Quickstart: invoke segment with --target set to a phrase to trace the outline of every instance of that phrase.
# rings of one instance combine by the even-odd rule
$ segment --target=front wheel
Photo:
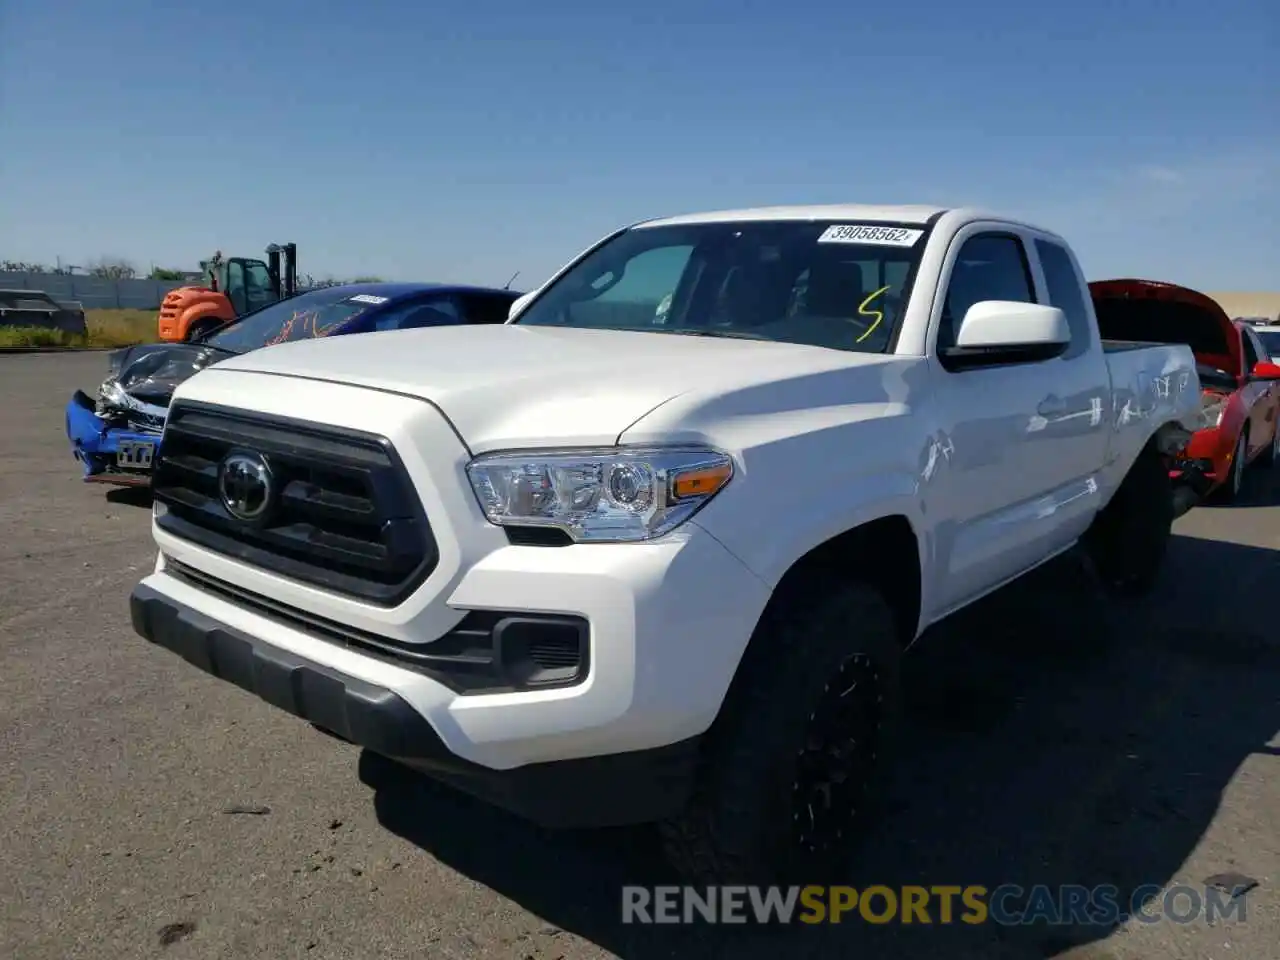
[[[1279,417],[1273,427],[1273,439],[1267,450],[1263,453],[1259,459],[1259,463],[1266,466],[1275,466],[1280,460],[1280,419]]]
[[[193,322],[189,327],[187,334],[187,342],[193,342],[199,340],[215,331],[222,325],[221,321],[214,319],[204,319]]]
[[[1228,503],[1236,501],[1239,497],[1243,486],[1245,470],[1247,466],[1248,440],[1248,429],[1242,429],[1236,444],[1227,482],[1222,489],[1222,499]]]
[[[716,724],[708,735],[707,753],[693,800],[681,817],[661,825],[668,860],[693,883],[809,883],[844,866],[842,857],[867,822],[888,766],[899,709],[899,644],[892,611],[877,590],[865,584],[826,581],[785,602],[780,596],[763,618]]]
[[[1114,593],[1124,596],[1139,596],[1149,593],[1155,586],[1171,534],[1175,511],[1173,489],[1167,464],[1153,449],[1149,448],[1141,453],[1106,508],[1096,517],[1084,540],[1084,546],[1104,585]]]

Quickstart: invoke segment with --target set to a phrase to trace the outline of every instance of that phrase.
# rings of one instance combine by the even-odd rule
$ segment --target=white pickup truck
[[[1189,347],[1102,342],[1078,262],[1060,236],[1022,222],[974,210],[850,205],[753,209],[644,221],[603,238],[512,309],[508,325],[397,332],[287,344],[228,359],[180,385],[171,406],[154,480],[157,565],[130,598],[139,634],[311,723],[550,827],[659,822],[674,863],[702,880],[812,878],[855,834],[890,754],[901,654],[927,627],[1078,543],[1117,592],[1140,593],[1155,580],[1174,518],[1167,462],[1198,425],[1201,391]]]

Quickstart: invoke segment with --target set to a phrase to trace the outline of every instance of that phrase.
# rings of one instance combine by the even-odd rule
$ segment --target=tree
[[[185,274],[182,270],[168,268],[154,267],[149,274],[149,279],[159,281],[181,281],[185,278]]]
[[[305,274],[298,277],[298,286],[303,289],[322,289],[341,285],[344,281],[339,280],[331,276],[321,278],[317,278],[310,274]]]
[[[133,279],[137,274],[136,268],[125,259],[111,257],[103,257],[89,267],[89,275],[110,280]]]
[[[381,283],[385,282],[383,278],[376,276],[359,276],[350,281],[352,283]]]
[[[14,272],[47,273],[53,272],[47,266],[37,263],[17,261],[6,259],[0,259],[0,270]]]

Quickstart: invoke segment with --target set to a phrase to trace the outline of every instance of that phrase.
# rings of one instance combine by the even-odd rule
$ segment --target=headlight
[[[123,406],[128,404],[130,398],[128,396],[120,385],[118,381],[113,378],[109,378],[101,384],[99,391],[100,397],[105,401],[114,404]]]
[[[1228,396],[1215,393],[1206,393],[1202,395],[1198,424],[1198,429],[1213,429],[1219,426],[1226,409],[1229,400]]]
[[[733,474],[733,460],[716,450],[671,447],[661,448],[512,453],[481,456],[470,462],[466,471],[488,521],[501,526],[550,527],[564,530],[574,541],[605,542],[641,541],[663,536],[690,518],[729,482]]]
[[[129,409],[132,405],[132,399],[124,391],[117,380],[110,377],[100,385],[95,411],[99,417],[107,416],[111,408],[122,409]]]

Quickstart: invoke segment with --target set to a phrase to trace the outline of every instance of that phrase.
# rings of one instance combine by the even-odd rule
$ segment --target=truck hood
[[[661,333],[504,325],[476,325],[375,333],[281,344],[221,361],[204,375],[238,371],[337,382],[416,397],[434,404],[448,417],[473,453],[524,446],[608,445],[649,412],[676,396],[691,393],[708,394],[885,362],[883,356],[764,341],[690,336]]]

